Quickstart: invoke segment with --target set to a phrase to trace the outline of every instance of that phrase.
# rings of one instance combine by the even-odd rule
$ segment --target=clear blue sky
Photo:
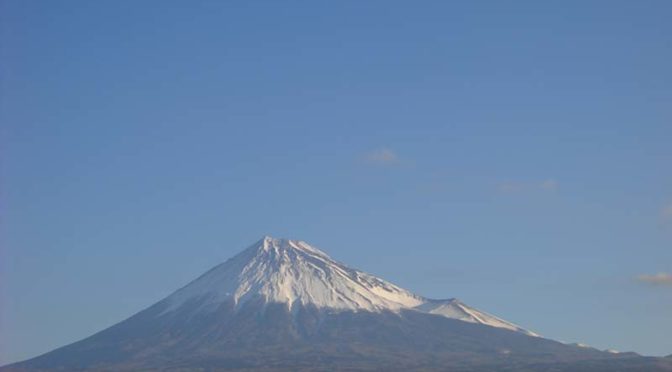
[[[307,240],[339,260],[429,297],[455,297],[554,339],[658,355],[672,352],[672,266],[672,1],[459,2],[323,1],[292,2],[48,1],[1,0],[2,243],[0,251],[0,364],[26,358],[90,335],[150,305],[266,234]]]

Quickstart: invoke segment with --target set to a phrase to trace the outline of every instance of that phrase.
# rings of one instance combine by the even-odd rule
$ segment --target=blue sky
[[[265,235],[307,240],[339,260],[429,297],[455,297],[554,339],[656,355],[672,354],[672,75],[672,5],[669,1],[465,2],[428,2],[359,1],[329,2],[2,1],[1,83],[2,235],[0,257],[0,364],[27,358],[84,337],[134,314]]]

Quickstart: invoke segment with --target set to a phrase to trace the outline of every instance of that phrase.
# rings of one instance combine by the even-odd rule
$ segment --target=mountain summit
[[[265,237],[224,263],[214,268],[196,280],[167,298],[168,307],[165,312],[176,311],[189,302],[197,302],[201,304],[197,311],[214,311],[224,304],[232,304],[235,309],[252,299],[266,303],[286,304],[290,310],[295,305],[312,306],[323,309],[378,312],[385,311],[415,310],[470,322],[508,329],[531,335],[537,335],[513,324],[465,305],[456,299],[436,300],[425,298],[372,275],[348,267],[334,260],[325,253],[303,241]]]
[[[229,300],[237,308],[250,299],[260,299],[267,303],[283,303],[292,308],[293,304],[310,305],[320,308],[360,311],[372,311],[393,310],[417,306],[423,303],[422,298],[374,276],[352,269],[331,259],[327,254],[302,241],[274,238],[266,236],[262,239],[228,261],[216,267],[168,298],[172,310],[178,308],[188,300],[203,299],[206,307],[213,309]]]
[[[543,338],[516,325],[468,306],[456,299],[437,300],[423,297],[374,276],[339,263],[320,250],[302,241],[265,237],[237,255],[212,269],[166,298],[125,320],[90,337],[29,360],[0,368],[0,371],[124,371],[147,370],[174,371],[260,370],[269,371],[395,370],[458,371],[672,371],[672,361],[661,358],[644,358],[627,353],[615,354],[564,344]]]

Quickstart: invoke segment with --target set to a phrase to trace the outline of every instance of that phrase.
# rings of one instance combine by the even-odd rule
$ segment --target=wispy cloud
[[[667,230],[668,229],[672,229],[672,203],[664,204],[660,211],[659,217],[658,221],[660,228]]]
[[[661,273],[651,275],[647,274],[639,275],[636,279],[640,282],[653,285],[662,286],[672,286],[672,274],[668,273],[661,272]]]
[[[388,148],[380,148],[365,154],[364,159],[368,164],[377,165],[394,165],[399,164],[399,158],[395,152]]]
[[[544,190],[551,191],[554,191],[558,189],[558,183],[556,180],[552,179],[547,179],[543,181],[538,185]]]
[[[670,203],[662,208],[661,213],[661,218],[665,221],[672,221],[672,203]]]
[[[503,193],[513,193],[522,191],[524,188],[524,184],[519,182],[511,181],[503,181],[505,182],[501,182],[497,185],[498,191],[499,191]]]
[[[497,187],[500,192],[509,194],[510,193],[530,192],[535,191],[543,191],[550,192],[557,191],[559,187],[558,182],[554,179],[551,178],[538,181],[505,181],[498,184]]]

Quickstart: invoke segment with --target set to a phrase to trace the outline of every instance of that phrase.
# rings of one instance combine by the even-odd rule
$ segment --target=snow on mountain
[[[482,324],[500,328],[508,329],[514,331],[524,333],[531,336],[539,336],[530,331],[524,329],[514,324],[489,314],[468,306],[457,299],[438,300],[426,299],[428,300],[414,309],[422,311],[432,314],[435,314],[468,322]]]
[[[225,303],[232,303],[235,309],[251,299],[260,299],[266,303],[285,303],[291,309],[295,304],[306,305],[335,310],[366,311],[371,312],[413,310],[443,316],[449,318],[501,328],[535,336],[537,335],[509,322],[470,307],[455,299],[445,300],[433,300],[420,296],[374,276],[348,267],[330,258],[327,254],[303,241],[271,238],[267,236],[232,258],[211,270],[167,298],[168,305],[164,313],[174,311],[190,301],[199,301],[201,310],[213,311]]]
[[[514,370],[519,371],[672,371],[672,360],[659,358],[643,358],[633,353],[609,353],[590,348],[576,347],[539,337],[513,324],[470,307],[457,300],[432,300],[412,293],[376,277],[343,265],[319,250],[301,241],[266,237],[167,297],[124,320],[81,340],[28,360],[0,368],[1,372],[68,371],[160,371],[169,370],[326,371],[337,370],[444,371],[449,370],[472,371]]]
[[[170,310],[177,308],[186,301],[193,298],[206,299],[206,303],[212,307],[232,300],[237,308],[251,298],[260,297],[266,302],[286,303],[291,308],[296,302],[305,305],[310,304],[320,308],[375,311],[392,310],[417,306],[423,302],[422,298],[381,279],[357,270],[352,269],[332,259],[325,253],[301,241],[265,237],[231,259],[213,269],[169,297]]]
[[[567,343],[567,345],[568,345],[581,348],[586,348],[595,349],[591,346],[583,343]]]

